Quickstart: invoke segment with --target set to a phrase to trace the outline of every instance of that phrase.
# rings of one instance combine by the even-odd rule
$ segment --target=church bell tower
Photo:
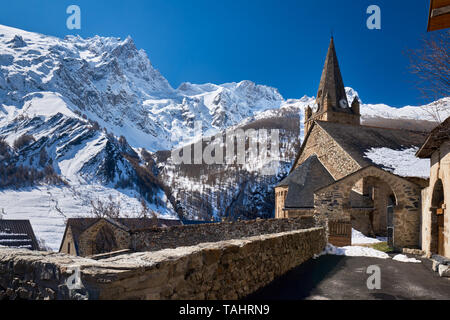
[[[327,121],[345,124],[360,125],[360,104],[358,98],[355,97],[350,106],[346,94],[335,49],[333,36],[330,43],[321,78],[314,109],[308,106],[305,111],[305,134],[307,134],[315,120],[323,121]]]

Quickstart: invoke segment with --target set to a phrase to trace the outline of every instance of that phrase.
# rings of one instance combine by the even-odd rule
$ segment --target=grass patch
[[[387,242],[380,242],[382,243],[377,243],[370,246],[372,248],[376,250],[383,251],[381,252],[389,253],[394,251],[394,249],[388,246]]]

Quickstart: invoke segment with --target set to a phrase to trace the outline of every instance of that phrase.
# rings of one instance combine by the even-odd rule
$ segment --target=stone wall
[[[194,246],[163,250],[155,252],[144,252],[129,254],[98,261],[56,253],[47,253],[0,248],[0,299],[134,299],[178,299],[182,300],[201,299],[238,299],[248,295],[321,252],[326,244],[325,228],[313,228],[305,230],[297,230],[283,233],[264,235],[243,239],[201,244]],[[65,283],[77,267],[80,271],[82,285],[78,289],[70,290]]]
[[[372,210],[353,208],[351,209],[350,210],[350,215],[352,227],[367,236],[368,235],[374,236],[372,228],[371,218],[371,214],[373,214]]]
[[[154,251],[182,246],[192,246],[200,243],[221,241],[275,233],[285,232],[295,230],[310,228],[316,226],[316,220],[312,217],[296,217],[298,218],[280,219],[271,219],[267,220],[263,219],[246,221],[228,222],[213,224],[206,224],[182,226],[175,226],[168,228],[156,228],[143,230],[132,233],[131,240],[131,249],[135,251]]]
[[[304,209],[290,209],[284,210],[286,217],[290,218],[294,218],[308,216],[313,216],[314,214],[314,208],[306,209],[306,208]]]

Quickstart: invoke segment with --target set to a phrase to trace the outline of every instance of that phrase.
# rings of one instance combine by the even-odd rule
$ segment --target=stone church
[[[427,185],[427,181],[410,174],[404,176],[394,173],[390,169],[375,163],[366,155],[369,151],[384,148],[396,151],[421,147],[428,134],[420,132],[361,125],[360,104],[358,98],[348,101],[335,49],[334,40],[331,39],[314,108],[308,107],[305,111],[305,134],[303,143],[289,175],[275,187],[275,214],[277,219],[305,215],[317,215],[331,221],[339,221],[344,222],[367,235],[376,235],[388,237],[389,244],[397,248],[408,247],[420,247],[421,209],[421,189]],[[351,242],[351,227],[349,237]]]

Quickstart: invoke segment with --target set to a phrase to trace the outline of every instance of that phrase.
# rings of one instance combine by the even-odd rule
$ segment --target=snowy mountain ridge
[[[123,40],[116,38],[95,37],[86,39],[80,37],[68,36],[63,39],[38,34],[0,25],[0,116],[6,116],[15,109],[23,109],[28,97],[37,92],[52,92],[59,95],[68,102],[70,111],[81,113],[117,136],[123,135],[133,147],[146,149],[152,152],[172,148],[188,141],[184,138],[194,136],[194,121],[201,121],[204,128],[204,135],[212,135],[265,111],[291,105],[296,102],[300,110],[313,102],[314,97],[307,97],[294,101],[284,99],[277,89],[247,81],[217,85],[208,83],[199,85],[186,82],[174,90],[169,83],[153,66],[144,50],[138,50],[130,36]],[[428,114],[419,108],[411,107],[397,109],[382,105],[361,105],[363,118],[379,115],[396,118],[401,117],[409,119],[430,118]],[[358,93],[352,89],[346,88],[351,100]]]
[[[211,129],[216,132],[237,123],[250,116],[256,111],[280,107],[283,99],[276,89],[246,81],[238,83],[196,85],[185,83],[175,90],[168,82],[151,64],[145,52],[137,49],[131,37],[124,39],[96,37],[88,39],[70,36],[60,39],[23,31],[0,25],[0,97],[2,104],[0,115],[8,114],[12,107],[19,109],[23,108],[26,96],[35,92],[53,92],[59,94],[71,104],[72,111],[78,111],[119,136],[123,134],[134,147],[143,147],[150,151],[155,151],[174,146],[181,141],[183,137],[193,131],[193,120],[202,121],[206,127],[205,132]]]

